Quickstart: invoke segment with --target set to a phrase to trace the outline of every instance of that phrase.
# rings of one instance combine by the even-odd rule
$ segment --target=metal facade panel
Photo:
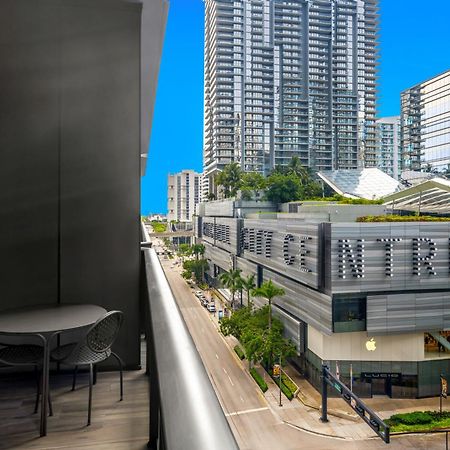
[[[241,274],[243,277],[247,277],[251,275],[255,275],[255,281],[256,283],[257,269],[257,265],[254,263],[243,258],[239,257],[236,258],[237,264],[237,268],[241,270]]]
[[[204,241],[216,246],[233,254],[235,256],[238,252],[239,238],[238,240],[239,232],[239,223],[240,219],[217,217],[204,217],[202,220],[202,236]]]
[[[319,224],[306,224],[296,220],[275,219],[263,220],[252,220],[244,219],[241,234],[241,256],[247,259],[315,288],[319,287]]]
[[[231,266],[231,254],[217,247],[213,247],[207,243],[205,245],[205,258],[213,264],[217,265],[224,270],[230,270]],[[209,271],[212,275],[212,268],[210,263]]]
[[[432,293],[416,293],[367,296],[367,331],[374,334],[379,333],[385,334],[392,333],[422,331],[436,331],[450,328],[450,324],[449,305],[450,301],[449,294],[445,292],[436,292]]]
[[[323,294],[287,278],[280,274],[264,269],[263,274],[264,281],[272,280],[276,284],[282,287],[285,291],[285,296],[274,298],[274,304],[279,306],[301,320],[311,325],[326,334],[332,334],[332,300],[330,296]]]
[[[292,340],[297,349],[298,354],[300,354],[300,350],[302,347],[300,332],[301,321],[296,320],[291,316],[279,308],[275,306],[273,309],[273,316],[278,318],[282,321],[284,326],[283,330],[283,334],[285,338]]]
[[[432,289],[450,289],[449,264],[449,240],[450,224],[445,222],[386,223],[341,223],[331,224],[331,239],[330,248],[326,250],[331,268],[331,275],[326,282],[327,287],[334,293],[419,290]],[[387,247],[392,244],[392,251]]]

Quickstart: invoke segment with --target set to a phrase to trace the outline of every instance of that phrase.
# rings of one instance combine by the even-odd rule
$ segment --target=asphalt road
[[[410,437],[394,438],[388,447],[381,440],[353,441],[322,436],[297,429],[283,423],[269,407],[256,384],[243,368],[240,362],[218,332],[208,313],[195,296],[180,275],[178,267],[171,267],[175,261],[160,259],[175,297],[218,396],[220,402],[241,449],[263,450],[294,449],[339,449],[343,450],[392,448],[397,449],[445,449],[445,441],[442,436],[436,437]]]

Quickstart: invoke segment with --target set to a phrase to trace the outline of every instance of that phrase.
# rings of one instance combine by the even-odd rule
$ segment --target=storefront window
[[[366,327],[366,298],[333,298],[333,330],[335,333],[344,332],[365,331]]]

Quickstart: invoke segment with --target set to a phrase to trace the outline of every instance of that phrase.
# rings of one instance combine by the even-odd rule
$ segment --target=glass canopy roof
[[[376,168],[368,168],[356,170],[341,170],[323,171],[318,173],[319,177],[340,195],[352,198],[362,198],[370,200],[377,200],[400,190],[402,186],[398,181]]]
[[[422,213],[450,214],[450,180],[437,177],[403,190],[397,193],[385,197],[385,205],[389,206],[394,210],[404,210]]]

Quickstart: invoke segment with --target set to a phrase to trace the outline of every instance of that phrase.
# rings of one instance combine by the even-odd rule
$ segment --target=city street
[[[352,449],[378,449],[387,446],[380,439],[374,439],[363,441],[333,438],[298,429],[285,424],[278,416],[276,411],[267,402],[256,384],[246,371],[243,365],[226,343],[222,335],[218,333],[212,317],[200,303],[181,276],[179,266],[172,267],[175,260],[166,260],[161,257],[161,261],[170,285],[215,389],[221,404],[229,420],[231,427],[241,449],[335,449],[339,448]],[[445,448],[445,436],[420,437],[409,436],[392,438],[391,448],[411,448],[418,449]]]

